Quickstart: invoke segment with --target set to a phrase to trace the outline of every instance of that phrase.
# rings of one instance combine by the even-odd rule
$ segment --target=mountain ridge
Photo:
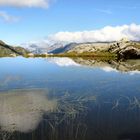
[[[0,41],[0,55],[1,57],[6,56],[16,56],[21,55],[27,57],[45,57],[49,56],[71,57],[84,57],[91,57],[95,56],[106,57],[118,57],[119,59],[123,58],[127,59],[136,58],[140,58],[140,42],[132,41],[127,40],[129,39],[124,38],[119,41],[113,42],[97,42],[77,43],[71,43],[64,45],[63,45],[60,43],[56,43],[52,45],[49,47],[45,48],[45,45],[43,48],[39,49],[37,45],[33,45],[29,47],[34,49],[32,50],[28,50],[22,47],[14,46],[7,45],[7,44],[2,41]]]

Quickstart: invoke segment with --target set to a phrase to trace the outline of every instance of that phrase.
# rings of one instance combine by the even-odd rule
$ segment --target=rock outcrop
[[[118,42],[116,42],[110,45],[110,47],[108,51],[111,53],[115,53],[118,54],[119,58],[127,58],[125,59],[134,58],[140,58],[140,43],[138,42],[134,42],[124,39],[123,39]]]
[[[70,52],[75,52],[79,53],[90,52],[95,52],[104,51],[108,51],[110,44],[108,43],[81,43],[83,44],[79,44],[73,48],[74,49],[67,51]]]

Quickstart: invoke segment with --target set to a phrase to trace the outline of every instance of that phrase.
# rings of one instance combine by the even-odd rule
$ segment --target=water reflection
[[[138,60],[129,60],[123,61],[119,60],[121,61],[111,60],[104,60],[94,59],[88,58],[90,59],[85,58],[87,59],[81,58],[74,58],[73,60],[77,63],[82,65],[94,67],[98,67],[102,69],[107,72],[113,72],[111,71],[118,72],[116,71],[125,72],[132,72],[133,74],[138,73],[136,74],[140,74],[140,60],[136,59]]]
[[[6,86],[7,85],[12,82],[16,82],[21,80],[21,77],[16,75],[6,75],[4,78],[0,79],[0,87]]]
[[[54,63],[60,66],[88,66],[96,68],[99,68],[105,71],[106,72],[125,72],[125,73],[127,72],[131,74],[140,74],[140,61],[139,59],[135,60],[127,60],[123,61],[119,60],[120,61],[114,60],[108,60],[104,59],[104,60],[96,58],[97,59],[93,58],[81,58],[83,57],[77,58],[77,57],[75,58],[53,58],[49,59],[49,61]]]
[[[57,104],[56,100],[51,100],[47,98],[44,91],[40,90],[17,90],[15,91],[5,92],[0,94],[0,123],[1,129],[2,131],[15,132],[13,131],[26,132],[33,131],[37,127],[40,122],[42,118],[43,113],[52,111],[55,109],[56,109]]]
[[[69,58],[49,58],[49,60],[48,58],[49,62],[57,64],[59,66],[65,67],[72,66],[80,66],[80,64],[76,63],[76,62]]]
[[[51,97],[48,98],[45,90],[42,90],[34,89],[32,90],[18,90],[0,93],[0,139],[4,139],[8,140],[13,139],[18,139],[19,136],[26,137],[25,139],[29,139],[28,135],[33,135],[34,133],[38,133],[43,135],[43,138],[38,138],[44,140],[47,138],[52,139],[56,138],[56,140],[59,132],[60,136],[64,135],[65,137],[68,133],[68,138],[75,139],[80,139],[85,138],[87,127],[86,123],[81,121],[84,121],[85,117],[87,114],[88,108],[88,104],[91,103],[96,103],[97,99],[96,96],[84,96],[80,95],[76,96],[72,96],[68,93],[66,93],[54,99]],[[65,133],[62,133],[63,130]],[[34,139],[33,137],[30,139]],[[45,126],[46,128],[42,127]]]
[[[40,58],[32,59],[18,58],[12,60],[4,60],[0,60],[0,64],[3,66],[0,71],[1,73],[0,78],[1,82],[0,93],[0,140],[75,140],[112,140],[135,139],[140,135],[140,88],[139,83],[140,79],[140,75],[135,75],[140,73],[140,60],[134,60],[121,61],[111,60],[103,60],[87,58],[46,58],[48,59]],[[11,67],[11,65],[16,66],[18,67]],[[8,63],[5,66],[5,61]]]

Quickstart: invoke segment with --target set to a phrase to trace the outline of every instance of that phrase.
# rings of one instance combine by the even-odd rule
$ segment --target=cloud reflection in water
[[[57,65],[61,67],[65,67],[74,66],[79,66],[81,65],[75,62],[70,58],[49,58],[48,61]]]
[[[48,99],[46,95],[45,96],[45,91],[39,90],[16,90],[16,91],[1,93],[0,94],[0,122],[1,130],[11,132],[17,131],[22,132],[29,132],[35,130],[38,125],[42,119],[43,114],[46,112],[49,112],[54,111],[57,105],[57,101]]]

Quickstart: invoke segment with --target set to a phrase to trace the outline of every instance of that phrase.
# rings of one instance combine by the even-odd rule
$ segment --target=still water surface
[[[1,58],[0,61],[0,140],[139,140],[140,138],[140,60],[130,60],[123,62],[94,60],[90,58],[89,59],[77,58],[73,59],[67,58],[25,58],[20,57],[16,58]]]

